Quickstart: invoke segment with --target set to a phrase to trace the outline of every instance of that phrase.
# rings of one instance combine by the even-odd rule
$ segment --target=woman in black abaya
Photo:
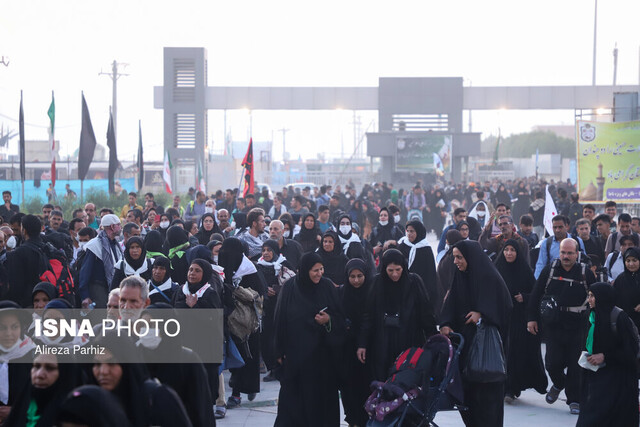
[[[301,259],[298,275],[284,284],[278,299],[275,316],[275,352],[282,365],[281,387],[279,395],[278,414],[275,423],[275,427],[292,427],[305,426],[312,427],[339,426],[338,371],[345,327],[341,304],[337,290],[329,280],[322,277],[323,269],[322,261],[317,253],[307,253]]]
[[[410,347],[422,347],[428,338],[436,332],[436,323],[433,308],[421,279],[418,275],[409,272],[406,259],[398,249],[389,249],[383,255],[379,273],[375,278],[362,319],[361,330],[358,339],[358,357],[361,363],[368,363],[373,373],[373,380],[386,381],[389,367],[401,352]]]
[[[239,286],[252,289],[262,296],[266,295],[266,286],[263,278],[254,265],[244,254],[243,242],[236,238],[229,238],[224,240],[219,253],[218,263],[224,270],[224,283],[225,305],[234,306],[228,302],[234,290]],[[250,335],[249,339],[244,344],[241,339],[232,335],[235,342],[245,363],[242,368],[230,369],[231,373],[230,385],[232,389],[232,395],[228,398],[227,409],[235,408],[241,404],[241,393],[246,393],[251,402],[260,390],[260,335],[259,331]]]
[[[364,410],[364,404],[370,393],[369,385],[371,381],[371,376],[366,366],[357,359],[357,341],[361,328],[363,314],[365,310],[367,296],[371,288],[372,278],[367,272],[366,263],[362,260],[357,258],[349,261],[346,265],[344,272],[344,286],[342,290],[342,303],[346,324],[346,336],[343,357],[344,364],[343,371],[344,375],[341,385],[341,396],[345,414],[345,421],[350,425],[365,426],[369,417]]]
[[[380,209],[378,221],[377,225],[373,229],[369,237],[369,241],[373,249],[374,256],[380,257],[384,251],[389,248],[396,248],[399,240],[403,237],[403,233],[395,224],[393,216],[389,214],[388,208],[384,207]]]
[[[640,257],[640,248],[636,247],[631,247],[623,254],[624,266],[624,272],[617,276],[613,284],[613,286],[616,291],[616,305],[624,310],[631,320],[635,323],[636,327],[640,327],[640,312],[636,311],[636,307],[640,306],[640,267],[639,263]]]
[[[398,248],[407,259],[408,261],[409,272],[414,273],[420,276],[434,308],[436,314],[439,313],[444,295],[441,287],[437,280],[436,273],[436,267],[432,249],[426,237],[427,230],[421,222],[415,220],[409,222],[406,226],[406,236],[400,239]]]
[[[637,369],[636,368],[638,347],[632,322],[625,312],[621,312],[617,315],[615,333],[612,327],[611,314],[615,304],[615,290],[609,284],[600,282],[590,285],[588,299],[591,310],[589,321],[591,326],[585,344],[585,349],[589,355],[588,362],[594,365],[601,365],[597,371],[583,369],[580,412],[576,427],[609,427],[639,426]]]
[[[339,286],[344,284],[344,273],[346,264],[349,260],[342,250],[342,246],[336,231],[328,230],[323,235],[322,240],[322,244],[316,252],[322,259],[322,261],[324,268],[324,277],[330,279],[334,284]]]
[[[321,234],[318,227],[316,218],[313,213],[307,213],[303,218],[300,232],[293,238],[301,244],[304,253],[316,251],[315,250],[319,247]]]
[[[437,275],[440,286],[445,296],[451,287],[457,268],[453,262],[452,247],[459,241],[464,240],[461,234],[458,230],[453,229],[448,231],[446,234],[446,240],[448,248],[440,260],[437,267]]]
[[[498,271],[477,241],[462,240],[453,246],[452,253],[457,268],[450,291],[444,302],[440,317],[440,332],[447,336],[451,331],[463,334],[465,343],[460,359],[460,370],[464,371],[467,361],[468,352],[476,332],[476,324],[482,319],[483,323],[497,327],[504,344],[508,335],[509,321],[512,305],[509,291]],[[468,381],[463,375],[464,404],[468,409],[460,412],[466,427],[476,426],[489,427],[503,425],[504,409],[504,382],[481,383]]]
[[[264,377],[263,381],[272,381],[276,379],[272,370],[277,367],[277,363],[273,348],[274,330],[274,316],[277,299],[281,289],[281,278],[284,280],[285,275],[295,275],[295,270],[292,266],[281,253],[278,242],[270,239],[263,243],[262,250],[262,255],[256,265],[257,270],[261,273],[265,281],[267,288],[267,293],[264,299],[263,310],[262,330],[260,334],[260,341],[262,357],[269,374]]]
[[[221,232],[215,219],[214,214],[210,213],[205,213],[200,219],[200,227],[198,231],[195,235],[197,239],[199,244],[203,245],[207,245],[210,240],[212,234]]]
[[[540,337],[527,332],[526,309],[535,280],[533,273],[526,260],[522,255],[519,243],[513,239],[508,239],[495,262],[496,267],[507,285],[512,299],[513,307],[510,323],[508,344],[506,348],[508,372],[505,388],[505,402],[510,403],[516,398],[520,396],[521,391],[532,388],[542,395],[546,393],[548,383],[542,359]]]

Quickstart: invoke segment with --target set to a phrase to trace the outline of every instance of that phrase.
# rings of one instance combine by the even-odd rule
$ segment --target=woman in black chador
[[[361,362],[369,364],[372,371],[374,380],[385,381],[390,367],[397,356],[408,347],[422,347],[428,337],[436,333],[436,323],[433,308],[421,279],[418,275],[409,272],[406,259],[398,249],[389,249],[383,255],[379,273],[375,279],[367,303],[358,340],[358,357]]]
[[[427,230],[421,222],[413,220],[406,224],[406,236],[400,239],[398,248],[408,260],[409,271],[420,276],[428,294],[436,313],[439,313],[444,295],[441,286],[437,280],[435,260],[433,255],[433,251],[426,237]]]
[[[341,385],[341,396],[345,414],[345,421],[350,425],[365,426],[369,417],[364,409],[364,404],[370,393],[371,378],[367,367],[357,359],[357,339],[361,329],[362,317],[365,310],[367,296],[370,291],[373,278],[368,274],[365,262],[361,259],[355,258],[348,262],[344,271],[344,285],[342,289],[342,302],[346,323],[347,333],[344,348],[344,375]]]
[[[276,427],[294,427],[305,426],[312,427],[339,426],[338,367],[342,361],[341,357],[345,328],[340,299],[337,290],[329,280],[322,277],[323,269],[322,261],[317,253],[307,253],[301,259],[298,275],[284,284],[278,299],[275,316],[275,353],[282,364],[281,385],[279,396],[278,413],[275,423]]]
[[[344,277],[345,267],[349,259],[347,257],[343,252],[341,244],[337,233],[332,230],[327,230],[323,235],[321,245],[316,252],[321,257],[324,268],[324,276],[332,281],[336,285],[340,286],[344,284]]]
[[[303,218],[300,230],[300,232],[293,238],[301,244],[304,253],[316,251],[315,250],[319,247],[321,234],[317,224],[316,216],[312,213],[307,213]]]
[[[624,310],[637,327],[640,328],[640,312],[636,311],[636,307],[640,306],[640,248],[634,247],[630,247],[623,255],[624,271],[614,280],[613,287],[616,291],[616,305]]]
[[[460,360],[460,370],[464,371],[467,361],[468,350],[476,333],[476,326],[480,319],[482,323],[496,326],[506,347],[512,302],[509,291],[498,271],[477,241],[463,240],[454,245],[452,252],[457,269],[449,293],[444,302],[440,317],[440,332],[446,335],[453,331],[463,334],[466,343],[463,349]],[[484,383],[467,381],[463,375],[464,404],[469,409],[461,412],[462,419],[467,427],[475,426],[490,427],[503,425],[504,409],[504,381]]]
[[[582,427],[630,427],[639,425],[637,367],[638,344],[634,335],[637,334],[629,317],[623,310],[618,314],[612,313],[615,305],[615,289],[608,284],[600,282],[592,284],[589,289],[588,300],[591,310],[589,317],[590,328],[585,341],[584,349],[589,355],[586,360],[591,364],[600,366],[597,371],[583,369],[580,412],[576,427]],[[615,321],[615,328],[611,325]]]
[[[542,394],[546,393],[548,383],[542,359],[540,337],[526,332],[526,309],[535,280],[533,273],[526,260],[522,255],[519,243],[513,239],[508,239],[496,260],[496,267],[503,278],[511,296],[513,305],[510,323],[508,346],[505,350],[507,355],[508,376],[505,386],[505,402],[512,403],[514,399],[520,396],[521,391],[531,388]]]

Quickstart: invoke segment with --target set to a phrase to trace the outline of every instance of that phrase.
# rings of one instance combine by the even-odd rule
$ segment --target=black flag
[[[144,184],[144,173],[143,150],[142,139],[141,128],[141,124],[139,120],[139,136],[138,159],[137,158],[138,166],[138,191],[140,191]]]
[[[20,173],[21,181],[24,182],[25,178],[25,141],[24,120],[23,103],[22,94],[21,90],[21,97],[19,115],[19,144],[20,166]]]
[[[85,98],[82,92],[82,123],[78,161],[78,177],[80,180],[84,180],[88,171],[93,158],[96,145],[97,144]]]
[[[109,150],[108,182],[109,194],[114,194],[114,179],[117,168],[118,167],[117,150],[115,134],[112,112],[110,112],[107,134],[107,146]]]

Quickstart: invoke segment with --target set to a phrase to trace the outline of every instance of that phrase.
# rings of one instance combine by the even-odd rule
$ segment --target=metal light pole
[[[593,58],[592,81],[592,85],[595,86],[596,84],[596,52],[597,30],[597,8],[598,0],[595,0],[594,21],[594,31],[593,54]]]
[[[117,81],[119,77],[124,76],[128,76],[128,74],[118,73],[118,65],[123,65],[121,66],[125,67],[129,64],[118,63],[115,59],[112,64],[112,72],[108,73],[100,72],[99,75],[105,75],[109,76],[112,80],[112,110],[114,134],[116,141],[118,141],[117,134]]]

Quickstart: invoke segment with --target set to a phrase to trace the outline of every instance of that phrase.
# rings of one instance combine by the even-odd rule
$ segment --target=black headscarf
[[[246,227],[247,227],[247,214],[243,212],[237,212],[233,214],[233,220],[235,221],[237,230],[241,230]]]
[[[165,275],[163,278],[161,282],[155,284],[159,285],[163,283],[171,276],[172,272],[171,264],[169,259],[163,256],[159,256],[154,259],[154,262],[153,267],[164,267],[166,271]]]
[[[188,283],[189,291],[192,293],[196,293],[199,289],[210,281],[213,273],[213,269],[210,262],[206,261],[207,260],[197,258],[192,261],[190,265],[196,264],[201,268],[203,272],[201,280],[197,283],[192,283],[186,282]]]
[[[347,318],[359,323],[366,308],[366,300],[370,290],[372,281],[372,277],[368,273],[368,269],[365,262],[357,257],[348,261],[345,268],[343,303],[343,309]],[[353,287],[349,281],[349,275],[355,270],[359,270],[365,275],[364,283],[358,288]],[[359,329],[359,324],[355,326]]]
[[[149,230],[144,239],[144,247],[146,251],[146,256],[152,258],[157,256],[160,254],[166,255],[163,250],[163,245],[164,239],[159,231],[155,230]]]
[[[124,257],[126,261],[134,270],[138,270],[146,261],[146,251],[143,239],[138,236],[133,236],[128,239],[125,245]],[[130,249],[132,244],[137,244],[141,249],[141,256],[137,259],[133,259],[130,254]]]
[[[232,283],[233,276],[241,265],[244,255],[244,247],[241,241],[236,238],[232,237],[224,240],[219,252],[218,259],[218,264],[224,268],[225,280],[226,283]]]
[[[114,333],[106,332],[104,336],[100,336],[96,343],[110,351],[114,358],[114,363],[118,363],[122,370],[122,376],[120,382],[112,392],[118,399],[124,408],[128,417],[134,425],[145,425],[148,421],[148,413],[150,409],[150,403],[140,401],[140,397],[146,395],[144,385],[144,381],[149,377],[146,368],[142,363],[139,350],[130,338],[125,336],[119,337]],[[92,374],[91,376],[93,383],[97,385],[97,380]]]
[[[212,255],[211,250],[206,246],[201,244],[188,249],[186,253],[187,261],[189,263],[193,262],[193,260],[198,258],[203,259],[209,262],[209,263],[213,263]]]
[[[405,227],[409,227],[409,226],[413,227],[416,232],[416,236],[415,240],[411,243],[415,244],[421,241],[426,238],[427,231],[423,223],[417,220],[414,220],[407,223]]]
[[[616,291],[612,286],[607,283],[601,282],[592,284],[589,288],[590,292],[594,295],[596,304],[594,309],[595,313],[595,324],[593,340],[593,354],[602,353],[612,350],[615,345],[613,334],[611,328],[611,311],[615,305]]]
[[[312,289],[315,285],[310,278],[309,273],[313,266],[318,263],[323,264],[322,259],[318,254],[314,252],[310,252],[303,255],[300,260],[298,275],[296,276],[298,279],[298,285],[303,292]]]
[[[325,269],[324,276],[328,278],[338,285],[346,283],[347,282],[343,282],[344,270],[346,264],[348,260],[347,256],[342,251],[342,245],[337,233],[332,230],[327,230],[322,237],[321,243],[316,252],[321,258]],[[322,243],[325,238],[331,238],[334,242],[334,248],[332,252],[326,252]]]
[[[318,226],[316,216],[312,213],[308,213],[304,215],[300,231],[296,237],[296,239],[302,246],[304,251],[307,252],[314,250],[318,247],[318,242],[317,237],[321,234]],[[313,228],[307,229],[305,225],[306,219],[309,217],[313,218],[314,224]]]
[[[351,227],[353,226],[353,222],[351,218],[348,214],[344,214],[339,217],[336,228],[337,228],[337,232],[339,236],[345,239],[349,239],[353,233],[352,229],[350,229],[348,234],[342,234],[340,230],[340,225],[341,221],[345,218],[349,220]]]
[[[200,219],[200,227],[198,231],[195,236],[198,240],[201,245],[206,245],[210,240],[211,235],[220,231],[214,216],[212,213],[205,213]],[[211,230],[207,231],[204,227],[204,219],[208,217],[212,218],[213,222],[213,226]]]
[[[177,247],[186,243],[188,243],[188,235],[186,231],[180,226],[172,225],[167,231],[166,235],[166,239],[168,243],[170,249]]]
[[[467,269],[463,272],[456,270],[453,282],[467,282],[471,304],[473,308],[494,323],[503,335],[507,330],[512,304],[508,289],[501,276],[478,242],[470,240],[461,240],[453,246],[461,252],[467,263]]]
[[[80,425],[89,425],[93,427],[106,427],[121,426],[125,427],[131,425],[126,415],[122,406],[114,395],[107,391],[96,385],[84,385],[73,390],[68,395],[62,404],[60,410],[60,414],[57,421],[73,423]]]
[[[270,249],[273,254],[273,258],[271,262],[276,262],[280,255],[281,254],[279,245],[277,241],[272,239],[269,239],[264,242],[262,246],[264,248],[266,247]]]
[[[613,284],[613,286],[616,291],[616,305],[624,310],[637,327],[640,327],[640,313],[636,312],[635,308],[640,302],[640,270],[633,273],[627,269],[626,262],[624,262],[624,271],[618,275]],[[623,258],[623,262],[629,257],[635,257],[640,260],[640,248],[636,247],[631,247],[625,251]]]
[[[520,293],[530,293],[532,284],[526,280],[531,276],[532,272],[522,252],[520,244],[514,239],[510,239],[506,241],[495,262],[496,268],[503,278],[508,288],[511,295],[516,295]],[[508,246],[512,247],[516,252],[516,259],[511,263],[506,260],[504,256],[504,249]]]
[[[38,283],[33,289],[32,294],[32,300],[37,292],[41,292],[45,293],[48,297],[50,301],[54,299],[58,296],[57,290],[55,286],[49,282],[43,282]]]
[[[390,249],[384,252],[380,265],[380,272],[374,285],[375,287],[382,286],[384,297],[384,301],[383,305],[386,313],[399,313],[402,301],[402,297],[404,292],[404,288],[408,286],[409,276],[408,262],[402,252],[396,249]],[[402,274],[399,280],[395,283],[388,275],[386,269],[391,264],[402,266]]]
[[[398,238],[396,233],[394,232],[396,228],[394,222],[393,215],[391,215],[386,207],[380,208],[380,213],[387,212],[388,220],[387,224],[383,226],[379,221],[375,227],[371,242],[373,246],[377,245],[378,243],[383,244],[389,240],[394,240]]]
[[[465,225],[466,225],[470,232],[470,227],[469,223],[465,220],[462,220],[457,223],[455,229],[459,231],[462,226]]]

